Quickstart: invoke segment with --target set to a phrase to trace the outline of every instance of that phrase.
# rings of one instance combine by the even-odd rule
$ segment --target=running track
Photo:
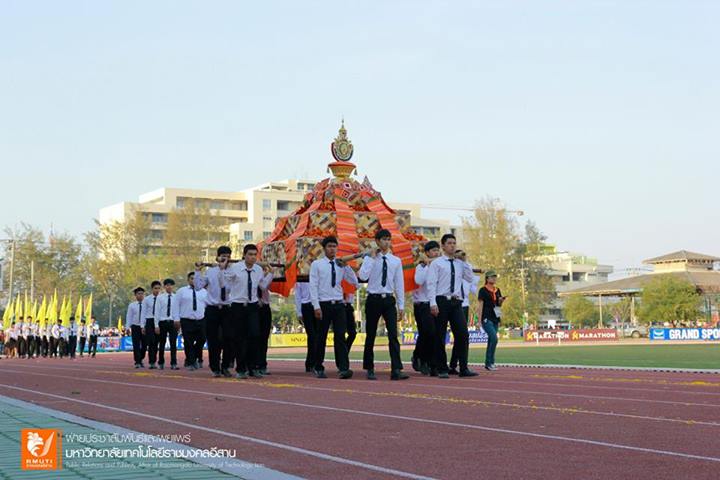
[[[509,368],[467,379],[440,380],[415,374],[405,382],[390,382],[388,371],[380,371],[376,383],[365,380],[358,364],[353,365],[357,376],[350,380],[337,380],[331,367],[328,379],[321,380],[305,374],[303,362],[271,361],[272,375],[261,380],[212,379],[207,371],[134,370],[129,353],[99,355],[96,359],[3,359],[0,363],[0,394],[153,435],[191,433],[194,448],[236,448],[238,458],[298,476],[315,479],[455,478],[654,479],[717,479],[720,471],[720,379],[717,375],[623,371]]]

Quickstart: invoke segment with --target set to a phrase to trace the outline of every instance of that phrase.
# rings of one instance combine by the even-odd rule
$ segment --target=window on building
[[[168,218],[167,214],[161,213],[152,213],[151,218],[152,223],[167,223],[168,219]]]
[[[164,237],[164,231],[160,230],[150,230],[150,235],[151,239],[156,240],[162,240]]]
[[[270,236],[272,232],[270,231],[264,231],[263,234],[263,238],[266,238]]]
[[[263,207],[262,207],[264,211],[268,211],[272,209],[272,200],[270,199],[263,199],[263,204],[262,202]]]
[[[185,197],[177,197],[176,200],[176,207],[179,208],[184,208],[185,204],[186,204],[187,198]]]
[[[210,207],[211,209],[220,210],[226,209],[226,201],[224,200],[212,200],[211,203]]]
[[[253,232],[251,231],[244,231],[244,240],[247,241],[252,241],[253,239]]]
[[[280,210],[285,211],[289,211],[291,208],[291,202],[287,201],[278,201],[277,204],[277,209]]]
[[[248,208],[247,201],[231,201],[229,207],[229,209],[234,210],[247,211]]]

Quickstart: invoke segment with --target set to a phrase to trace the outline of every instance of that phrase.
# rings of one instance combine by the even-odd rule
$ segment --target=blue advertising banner
[[[658,341],[679,340],[677,341],[690,340],[720,341],[720,328],[651,328],[650,331],[649,337],[651,341]]]

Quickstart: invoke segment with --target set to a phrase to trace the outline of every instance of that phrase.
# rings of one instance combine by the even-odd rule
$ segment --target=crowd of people
[[[87,356],[95,357],[97,349],[97,339],[101,332],[94,316],[90,316],[89,323],[84,318],[77,323],[75,317],[71,317],[69,326],[64,325],[59,318],[56,324],[46,323],[43,327],[30,316],[22,317],[22,316],[12,322],[8,330],[0,330],[0,344],[3,348],[2,354],[9,358],[25,358],[29,359],[41,357],[68,358],[75,359],[77,354],[82,358],[85,354],[87,345]]]
[[[243,378],[268,376],[267,350],[272,327],[269,288],[274,277],[271,266],[257,260],[257,246],[250,244],[243,247],[242,260],[231,260],[232,250],[226,246],[218,247],[215,264],[195,263],[195,270],[187,274],[187,285],[175,291],[175,282],[171,279],[153,281],[148,292],[142,287],[135,288],[126,315],[126,333],[132,337],[134,368],[144,368],[147,359],[149,369],[164,369],[166,342],[169,346],[170,369],[177,369],[177,335],[182,332],[185,356],[184,367],[191,371],[203,368],[203,346],[207,340],[209,369],[213,377]],[[363,355],[363,367],[367,379],[375,380],[374,348],[378,323],[383,318],[388,338],[392,380],[408,379],[401,360],[398,325],[405,313],[405,290],[402,261],[391,252],[391,233],[383,228],[375,236],[377,248],[364,258],[360,268],[353,268],[348,263],[352,258],[337,258],[338,239],[332,235],[322,239],[323,256],[312,262],[308,281],[295,283],[296,310],[307,336],[305,370],[319,378],[327,378],[324,364],[329,329],[333,330],[334,359],[339,379],[351,379],[349,352],[357,335],[354,313],[354,293],[360,281],[367,282],[367,298],[365,303],[366,333]],[[418,285],[412,296],[418,336],[412,359],[412,368],[425,375],[447,378],[452,374],[470,378],[478,374],[468,367],[468,311],[470,295],[477,293],[483,328],[488,336],[485,364],[487,370],[495,370],[495,352],[502,305],[505,298],[495,284],[498,276],[493,272],[485,272],[485,285],[478,289],[480,279],[457,246],[456,239],[452,234],[445,234],[439,243],[431,240],[425,244],[423,261],[416,267],[414,281]],[[445,342],[448,326],[453,333],[454,343],[451,358],[448,364]]]

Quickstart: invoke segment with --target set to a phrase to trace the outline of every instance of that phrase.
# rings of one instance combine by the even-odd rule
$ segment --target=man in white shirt
[[[156,308],[156,318],[158,323],[159,333],[157,341],[158,343],[158,365],[161,370],[164,370],[165,359],[164,356],[166,345],[169,339],[170,355],[170,366],[171,370],[178,370],[177,361],[177,344],[178,330],[180,327],[179,314],[177,308],[177,301],[176,296],[173,290],[175,283],[172,278],[166,278],[163,282],[163,287],[165,291],[158,296],[158,300]]]
[[[462,305],[463,317],[466,325],[469,325],[469,313],[470,297],[478,291],[478,286],[480,279],[478,275],[473,275],[473,280],[470,281],[463,279],[461,287]],[[457,369],[458,363],[458,353],[460,349],[459,343],[454,341],[451,356],[449,372],[448,373],[452,375],[458,375],[459,373]],[[472,266],[467,261],[466,252],[458,249],[456,252],[456,258],[460,261],[466,263],[472,271]],[[467,347],[462,347],[469,349],[469,335]]]
[[[316,345],[315,317],[310,294],[309,284],[306,282],[299,282],[295,284],[294,294],[296,309],[296,313],[300,322],[303,326],[306,334],[307,348],[305,363],[305,372],[312,373],[315,365],[314,356]]]
[[[51,326],[50,338],[49,339],[50,357],[57,357],[59,353],[59,342],[61,335],[60,336],[61,321],[62,320],[58,319],[57,323]]]
[[[33,319],[30,315],[26,319],[27,337],[26,335],[27,351],[27,358],[33,358],[35,345],[35,334],[34,336],[35,329]]]
[[[178,309],[177,313],[181,326],[185,356],[185,367],[189,370],[193,371],[202,367],[202,353],[205,341],[205,313],[207,298],[207,293],[205,289],[196,290],[194,283],[195,272],[190,272],[187,276],[188,285],[179,289],[176,295]]]
[[[20,320],[18,324],[18,328],[19,332],[18,337],[18,358],[25,358],[27,351],[27,338],[29,331],[26,325],[25,318],[20,316]]]
[[[138,287],[133,290],[135,300],[129,303],[125,321],[125,328],[129,330],[132,338],[134,365],[135,368],[144,368],[143,362],[147,348],[142,331],[143,319],[143,306],[145,291],[143,287]]]
[[[88,355],[94,358],[97,350],[97,343],[99,332],[99,327],[94,316],[90,316],[90,324],[87,325],[86,330],[86,335],[89,339],[88,350]]]
[[[219,265],[221,261],[226,267],[233,251],[227,246],[220,246],[217,250],[216,260],[219,264],[206,270],[205,275],[200,270],[204,265],[199,262],[195,264],[196,270],[194,274],[194,286],[196,290],[206,289],[207,295],[207,305],[205,313],[205,329],[208,347],[209,364],[213,377],[221,377],[221,352],[223,357],[228,356],[228,363],[235,360],[230,357],[230,352],[222,352],[221,334],[222,324],[230,321],[231,312],[230,289],[225,283],[223,275]]]
[[[67,331],[68,339],[68,353],[71,359],[75,359],[77,347],[77,333],[78,327],[74,316],[70,318],[70,326]]]
[[[426,281],[431,313],[436,319],[436,327],[435,352],[439,378],[449,378],[445,340],[448,324],[450,325],[454,339],[462,348],[458,351],[458,356],[460,368],[460,377],[469,377],[478,375],[468,368],[468,351],[466,347],[468,339],[468,330],[462,314],[462,280],[473,281],[473,270],[465,263],[455,259],[456,241],[455,235],[449,234],[444,234],[441,240],[443,255],[432,262],[428,270]]]
[[[334,334],[334,344],[335,362],[339,372],[339,379],[350,379],[353,374],[349,364],[349,356],[345,339],[347,317],[344,302],[344,296],[342,284],[343,280],[356,288],[358,284],[357,277],[351,268],[336,257],[338,244],[337,237],[329,236],[322,241],[325,256],[312,262],[310,270],[309,281],[311,300],[313,305],[317,338],[314,356],[315,365],[314,371],[317,378],[327,378],[324,369],[324,361],[328,330],[332,323]]]
[[[80,321],[80,325],[78,329],[79,344],[79,348],[80,352],[78,356],[83,357],[86,343],[87,339],[87,330],[85,318]]]
[[[156,369],[157,351],[157,340],[160,334],[158,322],[160,311],[158,307],[159,296],[162,289],[161,281],[155,280],[151,284],[151,295],[145,298],[142,305],[142,317],[141,319],[142,331],[147,349],[148,355],[149,369]]]
[[[45,318],[45,326],[40,329],[40,334],[42,338],[40,348],[42,357],[49,357],[49,340],[51,336],[51,332],[52,326],[49,321],[49,319]]]
[[[272,314],[270,302],[270,293],[269,289],[262,289],[258,286],[259,310],[259,333],[258,348],[257,369],[261,375],[269,375],[267,359],[267,352],[269,344],[269,340],[272,328]]]
[[[403,374],[398,337],[398,315],[401,321],[404,313],[404,283],[402,261],[390,252],[391,240],[391,233],[385,229],[380,229],[374,237],[379,250],[364,258],[362,265],[358,273],[359,280],[368,282],[367,289],[368,293],[365,306],[366,320],[366,336],[363,359],[363,367],[367,372],[367,379],[376,380],[374,369],[374,345],[378,324],[380,317],[384,319],[388,336],[388,341],[391,363],[391,380],[403,380],[409,378],[407,374]]]
[[[440,256],[440,245],[435,241],[427,241],[424,246],[424,251],[428,260],[417,265],[414,278],[417,287],[413,292],[413,307],[417,330],[416,344],[412,358],[412,364],[414,369],[421,372],[425,375],[437,376],[437,369],[435,365],[435,354],[434,356],[436,330],[435,325],[435,319],[430,312],[430,303],[427,291],[426,278],[430,262]]]
[[[67,356],[69,352],[68,346],[69,336],[70,333],[69,328],[63,325],[59,319],[59,344],[58,346],[60,358]]]
[[[236,366],[235,378],[242,379],[252,376],[260,379],[263,375],[257,368],[259,356],[259,306],[258,287],[262,290],[267,290],[273,278],[272,270],[264,271],[262,267],[256,264],[257,256],[257,247],[253,244],[246,244],[243,249],[243,260],[229,267],[226,262],[221,262],[220,267],[223,272],[226,284],[230,286],[231,314],[222,325],[223,337],[223,350],[231,353],[223,356],[222,365],[222,375],[226,377],[232,376],[229,370],[231,359],[235,358]]]

